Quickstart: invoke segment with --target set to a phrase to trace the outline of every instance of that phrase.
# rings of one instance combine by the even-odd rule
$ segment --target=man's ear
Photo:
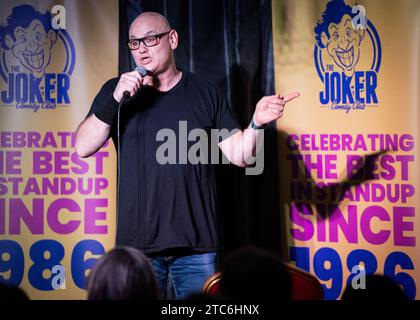
[[[178,34],[176,30],[171,30],[171,32],[169,34],[169,39],[172,50],[175,50],[177,48],[178,44]]]
[[[329,42],[329,39],[324,31],[323,33],[322,31],[320,39],[322,44],[323,44],[326,48]]]
[[[12,38],[9,34],[7,34],[4,39],[4,41],[8,49],[12,49],[14,45],[14,42]]]
[[[53,45],[54,45],[57,39],[57,37],[56,33],[52,30],[51,29],[48,33],[48,38],[50,39],[51,43],[50,49]]]

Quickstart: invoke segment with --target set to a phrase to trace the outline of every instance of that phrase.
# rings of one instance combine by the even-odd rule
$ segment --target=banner
[[[363,277],[372,273],[386,274],[400,284],[410,299],[418,298],[420,251],[418,247],[420,220],[418,212],[419,196],[418,145],[419,141],[420,35],[420,2],[415,0],[396,1],[369,0],[356,2],[349,0],[318,1],[310,0],[273,0],[273,22],[276,92],[284,94],[299,90],[301,97],[286,107],[285,114],[277,123],[279,135],[280,180],[283,226],[287,245],[286,256],[298,266],[314,274],[322,283],[326,299],[339,299],[346,286],[351,285],[357,289],[363,289]]]
[[[115,148],[109,143],[93,156],[86,159],[79,158],[75,152],[75,130],[87,113],[95,95],[106,80],[117,75],[118,51],[118,1],[72,0],[68,1],[2,1],[0,5],[0,238],[0,281],[21,286],[32,299],[84,299],[86,276],[93,264],[100,255],[114,246],[115,234]]]

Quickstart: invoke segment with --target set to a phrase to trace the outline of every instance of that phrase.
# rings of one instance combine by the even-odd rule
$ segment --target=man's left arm
[[[218,145],[219,147],[230,162],[243,168],[252,164],[251,158],[255,160],[255,158],[263,142],[262,128],[269,123],[278,119],[283,115],[285,104],[301,95],[295,92],[283,97],[279,95],[265,96],[257,103],[252,122],[250,124],[245,130],[239,131],[228,138],[222,141]]]

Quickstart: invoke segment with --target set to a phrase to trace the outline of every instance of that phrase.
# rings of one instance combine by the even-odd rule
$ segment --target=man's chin
[[[145,67],[149,74],[154,75],[156,74],[157,70],[157,68],[156,67],[151,65],[149,65],[145,66]]]
[[[153,68],[153,66],[150,62],[146,63],[138,62],[137,65],[145,68],[148,72],[152,72]]]

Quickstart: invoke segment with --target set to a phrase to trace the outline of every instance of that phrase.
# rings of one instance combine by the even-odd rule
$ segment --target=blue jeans
[[[147,255],[153,267],[155,276],[163,299],[169,298],[166,294],[167,290],[168,279],[171,278],[171,283],[176,299],[183,299],[188,298],[189,295],[196,293],[200,293],[206,280],[213,274],[215,273],[216,265],[216,255],[215,251],[210,253],[202,253],[177,256],[159,256]]]

